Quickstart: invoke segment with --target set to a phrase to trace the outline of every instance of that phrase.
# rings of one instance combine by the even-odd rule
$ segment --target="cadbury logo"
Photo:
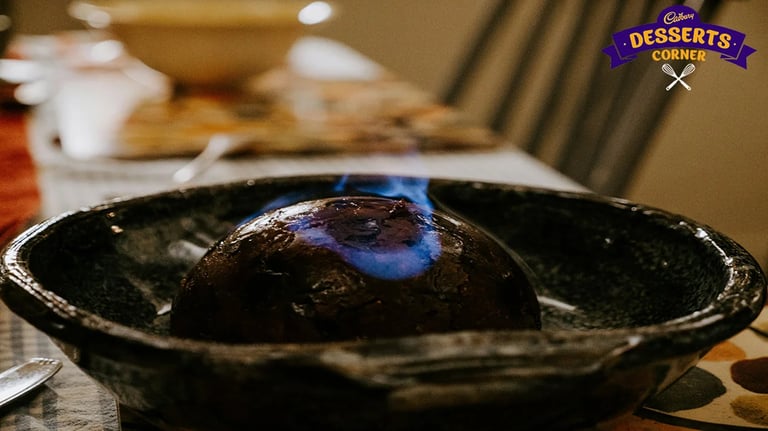
[[[680,12],[675,13],[674,11],[671,11],[665,15],[663,20],[665,24],[671,24],[682,21],[687,20],[693,20],[695,16],[693,13],[687,14]]]
[[[683,5],[674,5],[663,10],[658,16],[656,22],[644,24],[623,30],[613,34],[613,44],[601,50],[611,59],[611,69],[634,60],[643,51],[653,50],[651,56],[654,61],[678,60],[705,61],[707,51],[715,51],[721,54],[720,58],[746,69],[748,56],[754,53],[755,49],[745,44],[746,34],[725,27],[701,22],[699,15],[694,9]]]

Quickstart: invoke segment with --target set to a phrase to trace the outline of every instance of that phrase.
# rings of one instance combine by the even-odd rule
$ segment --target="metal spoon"
[[[56,359],[44,358],[33,358],[26,362],[8,369],[0,374],[0,408],[4,407],[9,403],[28,393],[43,383],[59,371],[62,366],[62,362]]]
[[[211,167],[216,161],[240,148],[244,145],[244,140],[228,134],[215,134],[210,139],[203,151],[187,164],[176,171],[173,175],[173,181],[178,184],[188,183]]]

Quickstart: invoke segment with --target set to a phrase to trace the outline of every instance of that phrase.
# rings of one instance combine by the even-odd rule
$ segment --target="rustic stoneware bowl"
[[[439,179],[429,180],[429,192],[439,207],[449,208],[490,231],[518,252],[540,279],[544,329],[537,331],[462,332],[391,339],[310,344],[229,345],[169,337],[168,309],[181,278],[216,239],[272,201],[290,202],[337,195],[366,193],[385,178],[352,176],[339,188],[339,176],[314,176],[268,179],[190,189],[114,202],[53,218],[29,229],[8,246],[2,257],[2,298],[13,311],[53,338],[83,370],[113,392],[123,407],[166,429],[225,430],[259,429],[420,430],[577,429],[628,413],[682,375],[713,345],[741,331],[756,317],[764,302],[765,278],[753,258],[732,240],[687,218],[621,200],[506,185]]]

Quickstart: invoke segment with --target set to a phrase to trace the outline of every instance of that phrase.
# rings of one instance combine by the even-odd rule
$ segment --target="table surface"
[[[189,154],[200,150],[204,144],[192,142],[185,148],[183,138],[172,146],[158,148],[145,143],[157,136],[158,128],[141,128],[142,134],[123,134],[140,104],[147,100],[168,100],[168,81],[119,55],[106,60],[83,59],[82,50],[103,41],[70,34],[62,42],[62,37],[29,39],[26,56],[44,60],[47,68],[44,74],[50,96],[33,110],[29,119],[28,140],[36,168],[41,201],[39,220],[119,196],[139,195],[177,188],[171,174],[189,162]],[[261,155],[222,159],[189,185],[217,183],[247,178],[325,173],[375,173],[457,178],[539,186],[548,188],[581,191],[585,189],[511,145],[504,143],[498,146],[422,152],[401,151],[391,152],[338,151],[311,155],[263,151]],[[145,428],[124,418],[120,424],[118,409],[112,397],[82,373],[47,338],[2,307],[0,317],[0,366],[9,366],[31,356],[54,356],[66,361],[62,371],[29,400],[0,416],[0,430],[108,430]],[[318,88],[334,87],[330,97],[341,97],[365,87],[364,98],[387,96],[384,89],[398,88],[400,98],[431,108],[407,111],[430,114],[419,118],[428,125],[434,123],[434,112],[438,112],[443,123],[447,114],[417,89],[402,84],[381,67],[343,45],[323,38],[303,38],[288,55],[287,68],[298,82],[320,83]],[[655,403],[653,408],[601,428],[607,430],[659,430],[768,428],[768,420],[759,425],[739,417],[734,400],[739,397],[763,397],[720,377],[727,391],[694,408],[681,408],[680,393]],[[682,398],[708,398],[695,385],[710,375],[728,375],[728,367],[735,361],[768,356],[768,344],[753,331],[748,330],[715,349],[703,360],[685,388],[699,392],[695,395],[683,394]],[[766,412],[766,399],[750,399]],[[184,138],[186,129],[172,136]],[[375,99],[378,108],[382,101]]]

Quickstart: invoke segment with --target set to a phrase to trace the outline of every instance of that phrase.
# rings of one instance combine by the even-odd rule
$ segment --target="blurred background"
[[[747,34],[746,43],[758,50],[748,60],[748,70],[718,59],[719,55],[711,51],[688,82],[695,87],[691,92],[679,92],[665,113],[661,125],[652,135],[651,141],[637,171],[623,195],[629,199],[682,214],[709,225],[729,235],[748,249],[768,269],[768,128],[766,117],[768,110],[768,63],[765,59],[768,47],[768,0],[725,0],[712,22]],[[338,18],[318,30],[318,34],[344,42],[373,59],[407,80],[436,95],[445,91],[464,52],[470,36],[482,22],[491,2],[487,0],[385,0],[334,0],[340,11]],[[43,34],[83,28],[82,24],[67,15],[68,0],[23,0],[14,2],[14,31],[24,34]],[[461,107],[475,120],[483,122],[482,104],[495,90],[492,86],[461,100]],[[515,142],[514,129],[509,140]]]

